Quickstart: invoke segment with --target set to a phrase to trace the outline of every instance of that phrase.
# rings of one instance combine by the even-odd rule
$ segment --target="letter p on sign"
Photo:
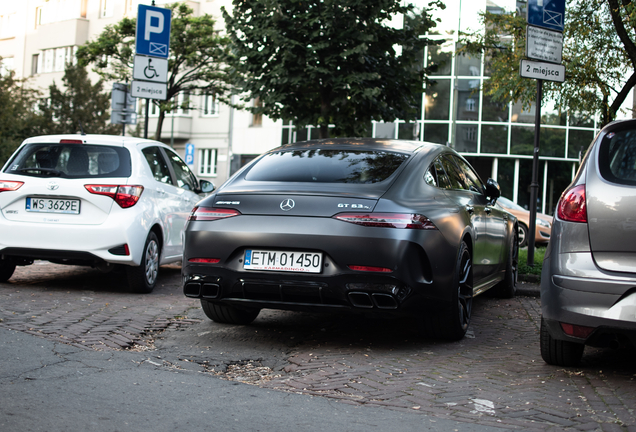
[[[157,11],[152,10],[148,10],[146,13],[145,30],[144,39],[149,41],[151,37],[151,33],[155,33],[162,34],[164,27],[164,15]],[[157,25],[153,25],[153,18],[154,18]]]

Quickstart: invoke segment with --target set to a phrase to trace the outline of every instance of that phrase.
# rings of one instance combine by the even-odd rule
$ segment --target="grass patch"
[[[547,247],[535,247],[534,254],[534,267],[527,266],[528,253],[528,249],[524,248],[519,250],[519,274],[523,274],[540,275],[541,273],[545,252]]]

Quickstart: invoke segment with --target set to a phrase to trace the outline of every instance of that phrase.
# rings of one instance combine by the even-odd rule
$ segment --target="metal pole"
[[[534,267],[534,247],[535,243],[537,203],[539,185],[538,182],[539,155],[540,137],[541,110],[542,94],[542,80],[538,79],[537,84],[536,109],[533,159],[531,191],[529,208],[530,212],[530,217],[528,235],[528,249],[527,266]]]
[[[147,139],[148,137],[148,133],[149,113],[149,107],[150,99],[146,99],[145,115],[144,134],[144,138]]]

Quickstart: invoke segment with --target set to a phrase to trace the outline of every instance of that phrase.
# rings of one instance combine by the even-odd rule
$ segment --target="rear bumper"
[[[147,235],[146,231],[140,229],[141,224],[133,216],[127,222],[123,219],[109,219],[100,225],[76,225],[47,223],[43,224],[8,221],[5,219],[0,222],[0,228],[3,234],[0,239],[0,255],[49,260],[57,262],[90,263],[106,262],[116,264],[139,265],[143,246]],[[131,255],[125,255],[121,252],[123,244],[128,244]]]
[[[627,339],[636,347],[636,275],[614,274],[597,269],[590,252],[577,252],[575,253],[551,254],[544,261],[541,284],[542,315],[553,338],[591,345],[604,346],[619,338]],[[593,332],[585,339],[568,336],[563,330],[561,323],[594,328]]]
[[[230,304],[240,307],[265,308],[307,311],[344,311],[371,314],[415,314],[428,310],[436,310],[451,302],[452,279],[457,248],[446,241],[439,231],[432,231],[367,228],[327,218],[305,218],[299,217],[277,218],[241,216],[220,221],[188,223],[186,234],[182,272],[185,296]],[[246,248],[255,248],[322,252],[323,266],[320,273],[314,274],[287,272],[245,270],[243,261]],[[349,265],[377,266],[392,269],[390,273],[351,271]],[[188,262],[190,258],[219,258],[218,264],[203,264]]]

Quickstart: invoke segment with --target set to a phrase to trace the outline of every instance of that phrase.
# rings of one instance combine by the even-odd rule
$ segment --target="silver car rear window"
[[[126,148],[114,146],[58,143],[49,144],[29,144],[20,149],[5,168],[5,172],[15,174],[44,177],[87,178],[114,177],[129,177],[131,173],[131,164],[130,153]]]
[[[625,130],[607,133],[604,137],[599,150],[599,166],[601,174],[608,181],[619,184],[632,185],[636,185],[636,130]]]
[[[410,156],[406,154],[382,151],[318,149],[311,150],[293,150],[277,152],[269,154],[260,159],[248,172],[245,179],[249,181],[307,182],[328,183],[349,183],[368,184],[380,182],[389,178]]]

